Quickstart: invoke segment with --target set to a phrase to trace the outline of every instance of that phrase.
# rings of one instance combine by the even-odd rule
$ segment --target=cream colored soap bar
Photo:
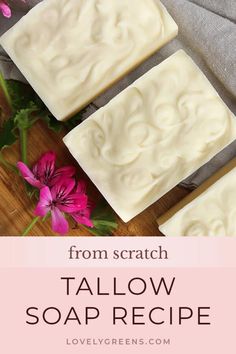
[[[236,236],[236,158],[227,166],[207,181],[205,183],[158,220],[161,232],[167,236]]]
[[[111,85],[177,35],[178,27],[159,0],[45,0],[34,8],[10,30],[1,37],[0,43],[50,110],[58,120],[64,120],[80,110]]]
[[[179,51],[150,71],[117,96],[107,105],[96,112],[89,118],[73,130],[65,137],[64,141],[72,154],[114,209],[126,223],[131,219],[160,198],[181,181],[190,175],[236,138],[236,120],[204,75],[184,51]]]

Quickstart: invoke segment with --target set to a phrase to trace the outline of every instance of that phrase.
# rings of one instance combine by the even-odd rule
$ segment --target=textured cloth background
[[[147,71],[181,48],[185,50],[195,61],[207,76],[223,99],[232,111],[236,114],[236,0],[161,0],[167,8],[179,26],[179,36],[148,60],[104,94],[95,100],[88,108],[85,113],[85,117],[89,115],[105,104],[118,93]],[[193,188],[201,183],[231,159],[236,156],[236,141],[232,144],[194,174],[183,183],[187,188]],[[4,32],[22,17],[29,8],[41,1],[39,0],[28,0],[28,6],[24,5],[16,9],[11,20],[0,18],[0,34]],[[25,80],[14,65],[0,47],[0,69],[7,78],[20,79]],[[13,3],[17,3],[17,0],[12,0]],[[134,3],[139,0],[132,0]]]

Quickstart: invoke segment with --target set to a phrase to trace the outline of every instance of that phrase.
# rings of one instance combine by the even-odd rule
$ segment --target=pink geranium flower
[[[36,164],[35,164],[31,170],[24,162],[18,162],[17,166],[23,178],[31,185],[39,189],[40,193],[36,195],[38,201],[35,211],[36,216],[29,226],[24,230],[23,235],[26,235],[38,220],[47,216],[51,216],[52,230],[57,233],[64,235],[69,231],[69,225],[66,217],[72,217],[76,222],[91,228],[94,227],[91,217],[92,210],[95,207],[89,199],[86,193],[86,185],[84,181],[80,181],[76,184],[75,176],[76,170],[73,166],[67,166],[60,168],[56,168],[56,154],[50,151],[42,155]]]
[[[37,188],[40,189],[43,187],[48,186],[50,187],[57,183],[62,177],[65,178],[65,177],[69,178],[74,176],[76,171],[73,166],[67,166],[57,169],[55,165],[56,161],[56,154],[53,152],[44,153],[37,163],[33,166],[32,171],[28,168],[28,166],[22,162],[17,162],[17,166],[22,176],[28,183]]]
[[[66,234],[69,230],[69,226],[67,221],[64,215],[64,212],[70,214],[75,214],[83,210],[87,207],[87,203],[88,199],[85,193],[76,192],[78,191],[73,192],[75,185],[74,179],[68,178],[64,178],[57,182],[50,190],[49,187],[45,187],[41,188],[40,192],[40,196],[38,204],[35,210],[35,213],[37,216],[44,217],[49,213],[51,213],[52,221],[52,230],[62,235]]]
[[[9,5],[8,6],[7,2],[3,1],[0,1],[0,11],[4,17],[9,18],[11,17],[11,9]]]
[[[77,223],[84,225],[88,227],[93,228],[94,227],[93,223],[91,219],[91,214],[95,206],[92,202],[88,200],[86,207],[82,210],[76,212],[71,215]],[[86,194],[86,183],[83,181],[79,181],[77,185],[76,192],[77,193],[82,194],[80,195]]]

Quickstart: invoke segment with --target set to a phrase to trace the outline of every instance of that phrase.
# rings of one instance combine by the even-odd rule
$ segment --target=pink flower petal
[[[59,235],[64,235],[68,232],[69,228],[69,225],[66,219],[59,209],[57,208],[53,208],[52,211],[52,230],[55,232],[61,234]]]
[[[49,188],[47,187],[43,187],[40,191],[40,195],[38,204],[37,205],[35,211],[35,215],[42,217],[46,216],[49,211],[51,210],[52,206],[52,196]]]
[[[84,195],[78,194],[70,194],[64,199],[59,201],[57,205],[60,210],[67,213],[74,213],[82,210],[86,208],[87,204],[88,198],[84,193]]]
[[[39,173],[38,166],[39,168],[38,163],[37,163],[33,166],[32,171],[32,172],[36,179],[39,179],[40,178]]]
[[[0,1],[0,10],[2,13],[4,17],[9,18],[10,18],[12,14],[11,11],[10,6],[3,1]]]
[[[51,191],[53,199],[59,201],[65,199],[70,192],[74,189],[75,184],[75,180],[71,178],[62,178],[52,187]]]
[[[85,194],[86,192],[86,182],[83,180],[82,180],[78,181],[78,182],[76,190],[77,193]]]
[[[90,218],[91,214],[89,210],[87,209],[83,210],[85,211],[79,212],[77,213],[72,215],[72,216],[77,223],[84,225],[88,227],[93,228],[94,226],[92,220]]]
[[[39,180],[36,179],[34,175],[28,167],[22,162],[18,162],[17,164],[17,168],[18,168],[23,178],[31,185],[37,188],[42,188],[43,185],[42,184]]]
[[[51,179],[54,173],[55,169],[56,154],[54,152],[50,151],[42,155],[38,162],[35,166],[34,169],[37,169],[37,172],[40,180],[45,184]]]
[[[76,170],[74,166],[66,166],[61,168],[60,168],[56,170],[52,177],[51,181],[49,183],[50,186],[52,186],[56,184],[62,178],[69,178],[74,176],[76,172]]]
[[[65,166],[61,168],[60,168],[55,171],[55,176],[59,175],[63,175],[65,177],[73,177],[75,175],[76,171],[75,167],[73,166]]]

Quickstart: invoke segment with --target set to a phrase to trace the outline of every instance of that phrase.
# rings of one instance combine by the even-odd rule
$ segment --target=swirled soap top
[[[236,120],[207,79],[192,60],[184,51],[179,51],[156,67],[151,70],[67,135],[64,140],[68,148],[114,209],[124,221],[128,221],[150,205],[208,161],[227,145],[236,139]]]
[[[178,30],[177,26],[162,4],[157,0],[88,0],[44,0],[34,8],[13,27],[1,37],[0,43],[57,119],[62,120],[69,117],[77,112],[113,83],[135,67],[176,35]]]
[[[236,168],[235,167],[196,198],[181,209],[168,220],[160,226],[160,230],[167,236],[236,236]],[[236,165],[236,159],[234,165]]]

